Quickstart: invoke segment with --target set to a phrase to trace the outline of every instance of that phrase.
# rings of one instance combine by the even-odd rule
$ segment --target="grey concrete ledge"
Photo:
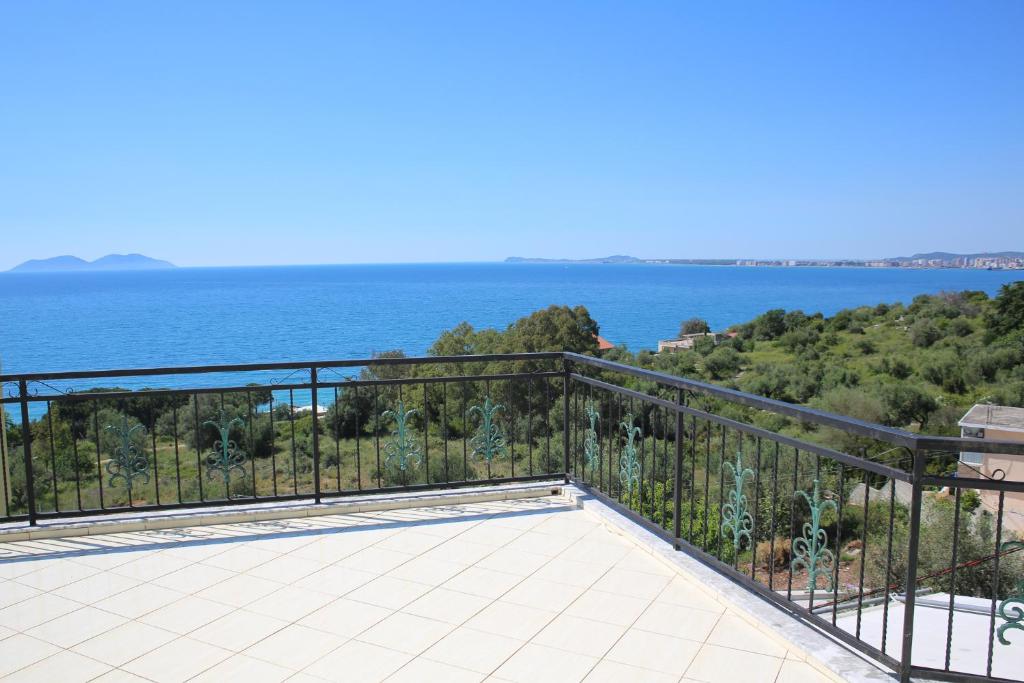
[[[822,631],[784,611],[687,554],[676,550],[667,542],[575,486],[565,485],[562,494],[579,508],[595,516],[610,529],[629,539],[640,548],[704,589],[708,597],[718,602],[801,659],[835,681],[873,682],[898,680],[894,673],[830,637]]]
[[[26,522],[0,527],[0,543],[19,541],[142,531],[293,518],[372,512],[423,507],[466,504],[557,495],[564,484],[561,479],[548,482],[537,482],[384,494],[367,494],[328,499],[319,504],[310,501],[268,502],[239,505],[138,512],[126,512],[69,519],[40,521],[37,526],[31,527]]]

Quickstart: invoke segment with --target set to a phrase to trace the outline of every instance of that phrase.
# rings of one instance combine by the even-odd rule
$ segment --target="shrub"
[[[931,346],[941,338],[942,334],[938,327],[930,320],[926,319],[922,319],[915,322],[910,328],[909,332],[912,343],[916,346],[923,348],[927,348]]]
[[[691,334],[696,334],[709,333],[711,330],[709,324],[703,319],[694,317],[681,323],[679,335],[683,336]]]
[[[735,350],[727,347],[723,347],[715,350],[707,356],[704,363],[705,369],[710,376],[715,379],[721,379],[734,376],[739,371],[741,364],[741,357]]]

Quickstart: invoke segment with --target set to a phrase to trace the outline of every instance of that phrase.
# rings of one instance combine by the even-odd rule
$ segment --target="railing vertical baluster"
[[[693,494],[696,489],[697,465],[697,416],[693,415],[690,419],[690,485],[687,493],[690,503],[690,531],[686,541],[693,546],[693,515],[695,514],[693,510]]]
[[[333,405],[335,412],[335,418],[340,421],[337,427],[335,437],[336,475],[336,489],[339,494],[342,489],[341,478],[342,460],[341,447],[342,431],[340,422],[342,417],[341,408],[339,401],[339,397],[338,386],[333,387],[334,399]]]
[[[374,418],[374,428],[375,440],[374,438],[376,457],[377,483],[378,488],[382,488],[382,474],[380,448],[380,418],[379,395],[378,385],[374,383],[373,388]]]
[[[663,491],[661,497],[661,527],[667,530],[668,526],[666,522],[667,507],[667,491],[665,490],[668,485],[669,477],[668,467],[669,457],[668,422],[668,412],[665,408],[662,412],[663,426],[662,476],[663,486]]]
[[[528,468],[529,476],[533,476],[534,473],[533,466],[533,401],[532,397],[533,391],[533,377],[527,378],[527,439],[528,461]]]
[[[563,469],[564,483],[568,484],[570,480],[570,441],[569,426],[570,422],[569,405],[569,376],[571,369],[570,363],[566,359],[563,363],[564,374],[563,375]]]
[[[51,474],[54,502],[54,512],[60,512],[57,475],[57,467],[55,443],[52,420],[52,403],[47,400],[47,426],[51,466]]]
[[[925,453],[915,449],[913,456],[913,471],[908,554],[901,655],[900,680],[905,683],[910,681],[913,647],[914,614],[916,599],[918,558],[920,549],[920,532],[921,524],[923,488],[921,480],[924,475],[926,460]],[[991,676],[991,653],[987,675]]]
[[[172,428],[174,444],[177,500],[179,504],[183,502],[182,497],[180,461],[179,435],[178,422],[178,408],[177,403],[174,403],[172,409]]]
[[[892,550],[894,530],[895,514],[895,479],[889,479],[890,487],[889,516],[889,522],[887,540],[885,582],[884,588],[887,595],[891,583],[892,559]],[[883,600],[883,610],[881,644],[881,652],[885,655],[888,635],[888,621],[889,599]]]
[[[160,481],[159,462],[157,448],[156,414],[153,414],[152,421],[152,426],[150,430],[152,450],[153,450],[153,458],[154,474],[153,478],[155,491],[156,505],[161,506],[160,485]]]
[[[676,550],[680,549],[681,525],[681,501],[683,442],[683,414],[679,407],[683,405],[684,397],[682,389],[676,389],[675,429],[674,469],[673,486],[673,535],[676,540],[675,545]]]
[[[514,408],[513,380],[509,379],[506,383],[507,387],[508,423],[508,437],[509,459],[511,470],[511,476],[515,478],[515,434],[516,426]]]
[[[424,462],[425,482],[430,485],[429,452],[429,409],[428,386],[425,381],[423,384],[423,421],[424,443]]]
[[[447,382],[442,382],[442,436],[443,446],[444,468],[445,483],[450,482],[448,451],[448,431],[447,408]]]
[[[252,393],[251,391],[246,391],[246,417],[249,435],[249,453],[250,471],[252,482],[252,496],[254,499],[258,498],[257,479],[255,462],[256,460],[255,454],[254,423],[255,418]]]
[[[724,469],[723,465],[727,456],[727,427],[723,424],[721,428],[720,459],[718,466],[719,476],[719,498],[717,512],[717,526],[715,531],[718,538],[718,553],[717,557],[720,561],[724,561],[723,557],[724,551],[723,543],[724,541],[724,534],[722,533],[724,496]],[[734,564],[735,562],[735,556],[739,554],[734,552]]]
[[[768,586],[770,590],[774,591],[775,550],[776,524],[778,497],[778,476],[779,444],[776,440],[774,443],[774,450],[772,466],[772,492],[771,513],[769,535],[769,557],[768,561],[769,567]]]
[[[352,398],[355,416],[354,420],[355,438],[355,454],[356,462],[357,490],[361,491],[363,487],[361,471],[361,438],[362,426],[359,415],[359,386],[353,386],[352,393]]]
[[[861,559],[860,565],[855,635],[859,640],[861,632],[864,591],[864,582],[865,568],[867,561],[867,542],[870,519],[869,513],[870,507],[870,480],[867,470],[864,470],[862,481],[864,488],[864,502],[861,547],[860,555]],[[861,448],[861,456],[865,457],[865,449]]]
[[[998,499],[994,554],[992,595],[987,650],[986,676],[991,677],[992,673],[996,629],[995,624],[995,618],[999,596],[1000,572],[1000,548],[1002,543],[1003,520],[1005,500],[1005,491],[1000,489]]]
[[[954,612],[955,605],[957,561],[959,540],[959,532],[961,508],[961,499],[962,487],[956,486],[954,497],[954,517],[952,547],[952,557],[950,567],[950,580],[948,617],[944,668],[947,672],[950,667]]]
[[[271,440],[271,462],[272,486],[273,494],[276,498],[278,491],[276,461],[276,444],[277,434],[274,422],[274,398],[273,391],[270,392],[269,413],[269,417]]]
[[[295,427],[296,417],[296,413],[294,397],[294,389],[289,389],[289,420],[291,440],[292,471],[291,471],[293,487],[293,495],[297,495],[298,491],[297,478],[298,480],[297,463],[296,426]]]
[[[799,469],[799,449],[794,448],[794,453],[792,486],[790,495],[790,540],[795,539],[797,532],[795,518],[795,495],[798,487]],[[793,550],[791,545],[790,561],[787,570],[787,589],[786,594],[787,600],[792,600],[793,568]],[[883,619],[883,630],[884,628],[884,617]]]
[[[33,467],[32,462],[32,440],[28,404],[28,396],[27,383],[24,379],[19,382],[20,403],[22,427],[22,439],[25,469],[25,478],[29,523],[32,527],[37,525],[37,516]]]
[[[71,435],[72,455],[74,459],[74,468],[76,492],[77,508],[80,512],[83,508],[81,489],[80,463],[78,447],[78,439],[75,428],[75,418],[71,418]],[[6,465],[4,471],[4,487],[5,495],[7,490],[6,475]],[[5,499],[8,505],[10,499]]]
[[[838,602],[839,570],[842,557],[841,552],[841,541],[843,533],[843,507],[845,495],[844,491],[845,467],[842,463],[839,463],[838,491],[836,512],[837,518],[836,539],[833,584],[832,611],[832,625],[836,625],[837,618]]]
[[[318,505],[321,501],[321,482],[319,438],[318,405],[317,367],[311,366],[310,371],[312,414],[312,425],[311,429],[314,482],[314,489],[315,501]]]
[[[99,507],[101,510],[105,508],[102,470],[101,457],[101,447],[98,416],[98,401],[93,399],[93,420],[96,455],[97,478],[98,484],[98,495]]]
[[[199,416],[198,395],[193,392],[193,404],[194,422],[193,437],[195,442],[197,471],[198,489],[200,501],[205,501],[204,490],[203,486],[201,444],[201,429]]]
[[[461,410],[463,421],[462,437],[463,449],[463,463],[462,480],[467,482],[469,478],[468,469],[468,434],[468,390],[466,381],[462,380],[462,410]]]
[[[761,438],[757,436],[755,453],[756,463],[754,471],[755,475],[754,482],[754,502],[752,518],[752,525],[750,542],[751,556],[751,580],[756,579],[756,568],[757,554],[756,550],[758,534],[758,529],[760,498],[760,487],[762,444]]]

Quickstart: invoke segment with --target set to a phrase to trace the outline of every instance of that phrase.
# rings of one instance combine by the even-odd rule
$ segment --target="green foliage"
[[[721,379],[734,376],[739,371],[742,361],[740,355],[735,349],[728,347],[721,347],[716,349],[705,358],[704,363],[704,368],[712,379]]]
[[[708,333],[712,330],[706,320],[694,317],[682,322],[680,328],[679,336],[681,337],[686,335],[695,334],[703,334]]]
[[[1018,331],[1024,330],[1024,280],[1003,285],[986,317],[986,323],[991,334],[998,337],[1011,334]]]
[[[930,347],[942,337],[942,332],[936,324],[932,320],[925,318],[916,321],[910,328],[909,332],[912,343],[917,347],[926,348]]]

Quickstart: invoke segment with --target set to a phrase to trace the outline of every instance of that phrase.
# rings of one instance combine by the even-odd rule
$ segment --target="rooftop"
[[[681,680],[834,681],[806,661],[800,650],[758,628],[750,615],[720,602],[703,586],[651,554],[642,545],[561,495],[464,504],[233,523],[3,543],[0,547],[0,675],[4,680],[191,681],[320,681],[676,681]]]
[[[975,404],[959,422],[959,426],[989,427],[1016,430],[1024,430],[1024,408],[983,404]]]

